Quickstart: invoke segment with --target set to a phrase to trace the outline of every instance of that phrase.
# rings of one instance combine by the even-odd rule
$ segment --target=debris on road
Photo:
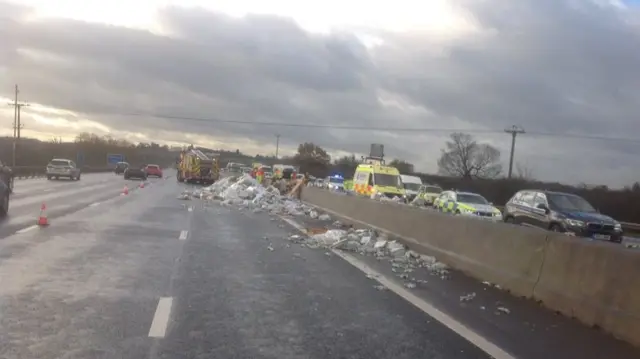
[[[265,211],[271,214],[286,217],[308,217],[315,221],[327,222],[327,226],[306,228],[306,236],[297,234],[287,237],[289,243],[294,243],[303,247],[324,249],[326,255],[331,256],[330,250],[336,249],[348,252],[375,257],[379,261],[388,260],[392,267],[392,271],[404,282],[404,286],[411,289],[416,288],[416,283],[426,283],[428,281],[414,278],[410,275],[417,269],[422,268],[432,275],[446,279],[448,272],[447,266],[431,256],[422,255],[408,248],[403,244],[395,240],[390,240],[386,234],[370,229],[354,229],[352,225],[346,225],[337,220],[331,223],[332,219],[330,215],[319,212],[317,208],[304,204],[300,200],[281,195],[279,190],[272,186],[264,187],[251,177],[247,175],[226,177],[203,189],[183,192],[179,199],[187,199],[196,198],[211,201],[217,201],[222,205],[227,207],[231,206],[241,210],[249,210],[253,212]],[[269,245],[268,249],[273,252],[273,247]]]

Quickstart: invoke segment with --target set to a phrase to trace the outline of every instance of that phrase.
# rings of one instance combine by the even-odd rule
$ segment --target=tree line
[[[132,164],[141,164],[152,163],[166,166],[174,162],[175,156],[170,150],[168,146],[152,142],[148,143],[134,143],[109,136],[101,136],[90,133],[81,133],[71,142],[66,142],[56,138],[46,141],[30,138],[21,138],[17,144],[16,153],[16,166],[45,166],[52,158],[61,158],[73,160],[80,166],[97,167],[107,167],[107,157],[110,153],[123,155],[126,161]],[[0,137],[0,159],[4,164],[13,165],[13,137]]]

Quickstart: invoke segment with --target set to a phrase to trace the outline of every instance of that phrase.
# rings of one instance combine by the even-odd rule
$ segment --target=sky
[[[479,141],[501,149],[503,166],[507,169],[512,138],[503,129],[518,124],[527,132],[517,137],[515,162],[529,169],[537,179],[620,187],[640,180],[640,95],[640,18],[636,0],[399,0],[378,2],[325,0],[321,2],[236,0],[129,1],[65,0],[0,0],[0,104],[12,101],[15,83],[20,87],[20,100],[31,105],[22,109],[23,136],[72,140],[77,133],[87,131],[137,141],[153,141],[170,144],[192,143],[213,148],[239,149],[250,154],[274,154],[279,133],[279,155],[291,155],[300,142],[314,142],[336,156],[353,153],[366,154],[371,143],[384,143],[387,157],[411,161],[420,172],[436,173],[439,154],[452,130],[471,133]],[[12,134],[13,108],[0,106],[0,135]]]

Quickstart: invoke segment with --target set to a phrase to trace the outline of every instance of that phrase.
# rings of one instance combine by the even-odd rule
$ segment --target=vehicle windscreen
[[[374,180],[374,184],[378,186],[387,186],[399,188],[402,188],[402,184],[401,181],[400,176],[396,175],[386,174],[375,173],[373,178]]]
[[[421,185],[417,183],[403,183],[403,185],[406,190],[417,191],[420,189]]]
[[[435,186],[425,186],[424,191],[426,193],[441,193],[442,191],[443,190],[439,187]]]
[[[71,164],[67,161],[61,160],[53,160],[48,164],[51,166],[68,166]]]
[[[598,212],[586,200],[580,197],[575,195],[565,194],[554,194],[546,196],[551,206],[555,209],[563,211],[572,212]]]
[[[488,205],[489,204],[487,200],[483,197],[479,195],[467,194],[457,194],[457,201],[463,203]]]
[[[342,184],[344,183],[344,179],[342,178],[330,177],[329,180],[330,183]]]

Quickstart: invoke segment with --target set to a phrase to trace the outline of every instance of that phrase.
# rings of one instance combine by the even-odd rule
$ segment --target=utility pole
[[[276,151],[275,155],[276,159],[278,159],[279,147],[279,142],[280,134],[276,134]]]
[[[512,136],[511,150],[510,157],[508,176],[508,179],[512,177],[513,164],[515,148],[516,138],[518,134],[524,134],[525,132],[524,128],[514,125],[509,128],[507,128],[504,130],[506,133],[510,133]]]
[[[15,93],[14,102],[8,104],[14,107],[14,121],[13,126],[14,134],[13,138],[12,161],[12,166],[15,167],[16,165],[16,157],[18,142],[21,136],[21,130],[24,126],[21,124],[20,117],[21,108],[24,106],[29,106],[28,104],[18,103],[18,99],[19,89],[17,83],[15,86]]]

